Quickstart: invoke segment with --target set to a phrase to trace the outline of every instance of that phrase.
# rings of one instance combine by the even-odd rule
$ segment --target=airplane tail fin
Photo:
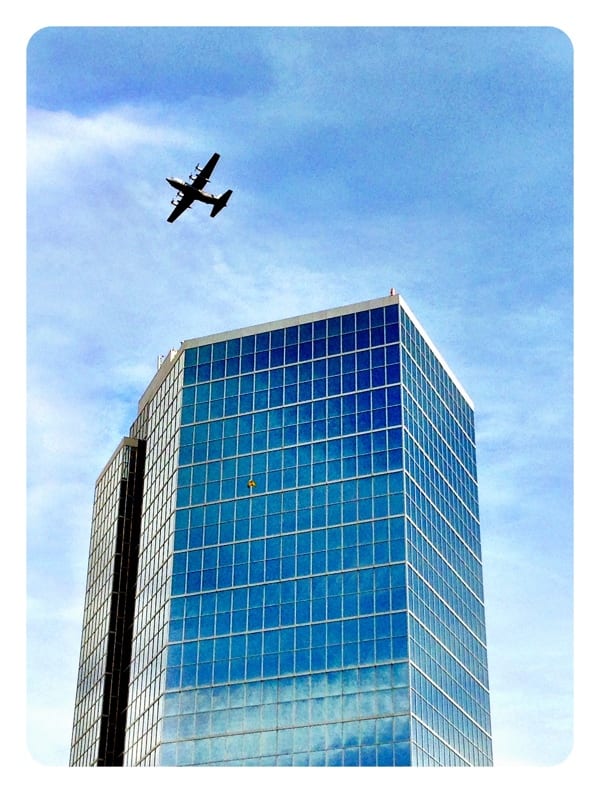
[[[232,194],[233,190],[228,190],[216,198],[217,199],[210,214],[211,217],[214,217],[226,206],[229,199]]]

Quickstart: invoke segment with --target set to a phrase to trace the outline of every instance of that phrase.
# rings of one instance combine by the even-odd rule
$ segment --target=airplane
[[[165,180],[173,187],[178,190],[177,196],[170,202],[175,208],[167,219],[168,222],[173,222],[196,200],[213,206],[209,217],[214,217],[226,206],[233,190],[228,190],[218,196],[204,192],[203,189],[209,181],[213,170],[220,156],[215,152],[203,168],[198,164],[195,168],[195,172],[189,175],[190,183],[178,178],[169,177]]]

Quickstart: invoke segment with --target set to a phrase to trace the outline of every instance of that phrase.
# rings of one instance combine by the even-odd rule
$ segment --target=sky
[[[573,50],[568,34],[555,27],[328,27],[101,28],[45,27],[34,33],[27,47],[27,745],[33,759],[43,766],[67,765],[76,681],[94,482],[136,416],[138,400],[155,371],[157,358],[186,339],[383,296],[393,287],[402,295],[475,403],[494,755],[498,767],[551,767],[566,761],[573,742]],[[205,206],[195,205],[174,224],[165,223],[174,194],[164,177],[185,176],[215,151],[222,153],[210,188],[235,191],[226,210],[212,221]]]

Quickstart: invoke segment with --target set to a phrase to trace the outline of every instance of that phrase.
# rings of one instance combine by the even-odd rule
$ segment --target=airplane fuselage
[[[169,184],[175,189],[183,193],[187,197],[209,204],[213,204],[217,201],[217,196],[199,190],[183,180],[178,178],[171,177],[166,179]]]

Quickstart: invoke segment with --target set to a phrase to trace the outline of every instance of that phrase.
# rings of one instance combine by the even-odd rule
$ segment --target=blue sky
[[[475,402],[495,763],[500,766],[550,766],[566,759],[572,744],[572,553],[573,549],[572,450],[572,146],[573,54],[569,38],[557,28],[57,28],[40,29],[28,45],[27,350],[28,402],[28,746],[36,761],[59,766],[68,761],[94,481],[136,415],[137,401],[155,371],[157,356],[188,338],[382,296],[393,286],[404,298]],[[235,190],[228,208],[213,222],[205,207],[194,206],[173,225],[165,223],[173,194],[164,177],[186,175],[215,151],[222,153],[210,187]]]

